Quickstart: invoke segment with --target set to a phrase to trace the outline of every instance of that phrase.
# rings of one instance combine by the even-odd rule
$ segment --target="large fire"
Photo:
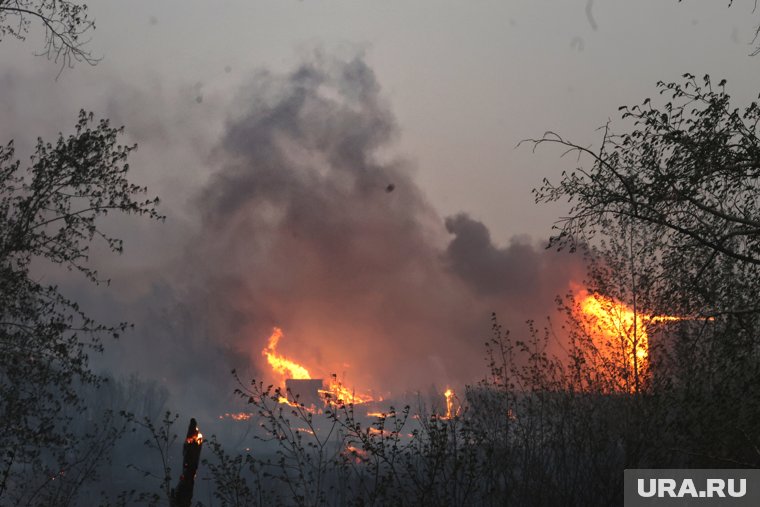
[[[276,373],[280,375],[283,379],[287,378],[298,379],[311,379],[311,375],[306,368],[287,358],[278,354],[276,350],[278,344],[283,335],[282,329],[275,327],[268,340],[267,347],[262,350],[262,354],[266,357],[269,364]]]
[[[267,345],[262,351],[273,371],[280,376],[281,383],[284,387],[286,379],[304,380],[313,378],[307,368],[288,358],[279,354],[276,349],[280,340],[283,336],[281,328],[275,327],[268,340]],[[319,392],[326,403],[349,404],[358,404],[373,401],[373,397],[366,394],[359,394],[343,385],[338,379],[336,375],[331,375],[329,380]],[[280,398],[281,403],[294,403],[285,398]]]
[[[595,348],[604,360],[621,368],[628,378],[623,382],[627,387],[620,387],[625,390],[635,391],[640,388],[649,371],[649,339],[648,328],[651,323],[681,320],[682,317],[657,315],[651,315],[636,311],[621,301],[598,294],[581,293],[578,299],[577,314],[588,335],[592,338]]]

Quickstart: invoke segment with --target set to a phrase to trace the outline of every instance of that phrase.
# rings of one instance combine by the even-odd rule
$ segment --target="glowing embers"
[[[186,443],[189,444],[194,444],[199,446],[203,443],[204,439],[202,434],[196,427],[194,432],[193,433],[188,435],[186,439]]]
[[[226,413],[217,417],[221,420],[226,419],[230,419],[236,421],[244,421],[248,420],[252,418],[253,414],[248,412],[239,412],[235,413]]]

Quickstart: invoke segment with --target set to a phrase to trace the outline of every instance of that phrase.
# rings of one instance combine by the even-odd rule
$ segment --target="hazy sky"
[[[191,0],[129,1],[92,1],[89,8],[98,22],[90,47],[104,59],[96,68],[80,66],[53,82],[57,67],[31,55],[36,48],[34,36],[22,46],[6,42],[0,46],[3,74],[1,103],[6,119],[0,126],[4,138],[15,133],[56,131],[71,123],[79,106],[112,115],[116,110],[145,153],[152,149],[151,138],[136,132],[147,125],[173,130],[178,121],[198,138],[188,139],[186,130],[169,147],[161,140],[159,150],[172,152],[173,166],[182,165],[180,182],[148,167],[140,167],[167,202],[179,204],[206,170],[202,152],[215,144],[214,132],[224,121],[246,81],[256,70],[287,71],[315,47],[333,55],[364,52],[401,129],[392,153],[407,158],[417,170],[417,180],[431,202],[444,215],[465,211],[486,223],[500,242],[515,234],[545,235],[556,212],[532,206],[529,192],[543,177],[565,167],[552,151],[532,156],[528,148],[514,149],[519,140],[553,129],[579,140],[597,141],[594,129],[617,116],[617,106],[653,95],[655,81],[673,79],[685,72],[728,78],[730,91],[739,96],[751,97],[760,62],[748,56],[756,18],[750,1],[738,2],[729,10],[725,1],[623,0],[376,1],[276,0],[205,1]]]
[[[115,261],[96,258],[116,280],[101,296],[81,284],[77,289],[101,317],[137,322],[136,340],[117,349],[126,362],[149,371],[176,359],[178,371],[190,360],[176,358],[177,339],[203,357],[211,378],[222,378],[233,364],[258,361],[267,327],[276,324],[317,336],[315,347],[304,337],[301,353],[336,364],[335,347],[351,347],[353,336],[365,336],[384,351],[385,362],[358,348],[383,376],[393,368],[397,347],[409,346],[415,357],[406,370],[428,369],[435,378],[471,382],[474,361],[481,368],[481,332],[489,328],[488,313],[504,306],[505,315],[520,320],[526,309],[542,312],[576,275],[574,262],[545,255],[527,243],[545,240],[560,209],[533,205],[530,189],[574,163],[550,149],[515,148],[520,140],[553,130],[582,143],[599,142],[598,127],[618,117],[617,107],[654,96],[657,80],[675,80],[685,72],[728,79],[728,90],[741,102],[756,97],[760,57],[748,57],[759,16],[752,13],[752,2],[699,1],[653,0],[388,1],[280,0],[133,0],[118,2],[92,1],[89,8],[98,23],[90,47],[103,60],[95,67],[80,65],[56,78],[58,66],[31,55],[40,45],[33,33],[25,44],[4,40],[0,47],[0,140],[14,138],[23,153],[38,134],[49,137],[72,126],[81,107],[125,125],[128,138],[141,146],[131,161],[136,179],[161,197],[168,223],[157,226],[122,218],[111,223],[127,241],[125,254]],[[354,257],[330,240],[333,235],[356,250]],[[384,195],[385,182],[398,186],[394,194]],[[308,163],[317,168],[315,174],[301,171]],[[203,386],[212,397],[219,385]],[[414,378],[399,372],[401,385]],[[360,174],[353,163],[370,167]],[[327,323],[338,323],[332,335]]]

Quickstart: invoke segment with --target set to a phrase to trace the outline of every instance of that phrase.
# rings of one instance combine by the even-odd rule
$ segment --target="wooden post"
[[[183,469],[176,487],[171,490],[171,507],[191,507],[195,476],[198,468],[201,450],[203,442],[203,437],[199,430],[195,419],[191,418],[183,448]]]

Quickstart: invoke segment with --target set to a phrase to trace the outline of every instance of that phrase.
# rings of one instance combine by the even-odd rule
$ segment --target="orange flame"
[[[276,348],[283,335],[281,328],[275,327],[269,337],[267,345],[262,351],[262,355],[266,357],[269,364],[275,372],[280,375],[283,387],[286,379],[312,379],[308,369],[300,364],[277,353]],[[354,390],[346,388],[334,374],[325,389],[319,391],[324,397],[326,403],[350,404],[358,404],[373,401],[371,396],[364,394],[357,394]],[[297,406],[297,405],[281,395],[278,401],[282,403]]]
[[[186,441],[188,444],[192,444],[201,445],[203,442],[203,437],[202,433],[199,432],[194,435],[187,437]]]
[[[668,316],[654,316],[635,311],[623,302],[597,294],[586,294],[579,298],[580,319],[587,333],[592,339],[597,350],[604,360],[623,369],[634,380],[626,383],[631,391],[638,390],[649,369],[649,343],[648,326],[652,323],[657,322],[682,320],[682,317]]]
[[[352,445],[348,445],[345,449],[341,454],[345,457],[350,459],[356,463],[359,464],[366,460],[368,455],[367,451]]]
[[[286,378],[299,379],[310,379],[311,376],[307,369],[299,364],[285,357],[278,354],[276,351],[277,344],[283,335],[281,328],[275,327],[268,340],[267,347],[262,350],[262,354],[266,357],[269,364],[275,372]]]
[[[368,427],[366,431],[367,431],[368,434],[373,435],[377,435],[385,437],[389,437],[393,435],[391,431],[374,427]]]
[[[448,387],[444,393],[446,401],[446,418],[449,419],[452,417],[453,400],[454,392]]]
[[[282,396],[278,396],[277,399],[278,403],[283,404],[289,405],[293,407],[297,407],[301,406],[295,401],[291,401],[286,397]]]
[[[325,398],[328,403],[349,404],[359,404],[373,401],[372,397],[368,395],[357,394],[354,390],[346,388],[341,382],[337,380],[336,376],[332,376],[326,390],[320,390],[320,393],[325,396]]]

